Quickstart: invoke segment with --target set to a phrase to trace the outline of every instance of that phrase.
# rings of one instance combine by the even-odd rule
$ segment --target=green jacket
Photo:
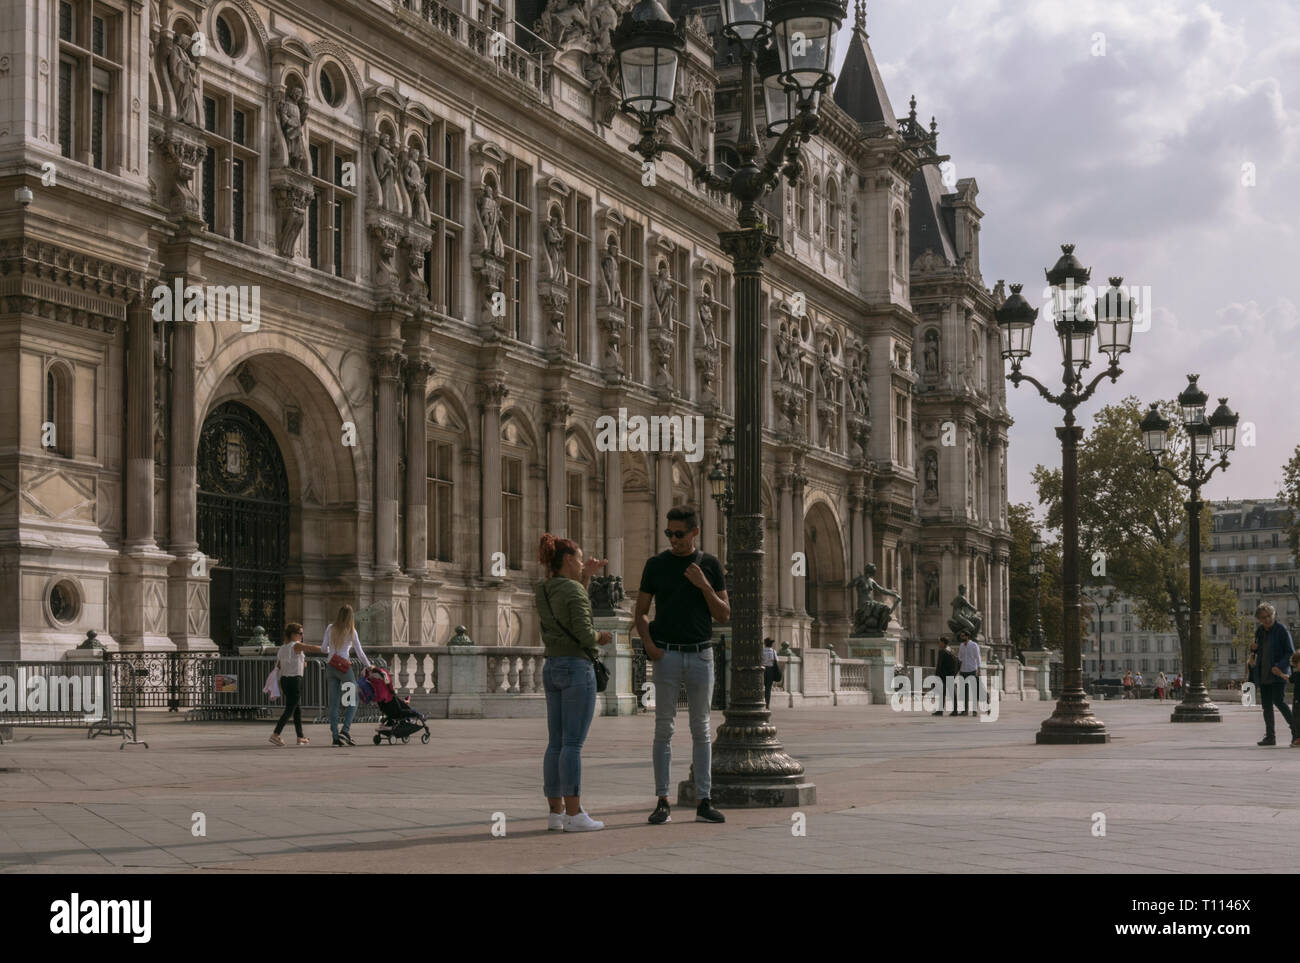
[[[545,653],[548,658],[569,657],[588,658],[588,651],[592,657],[598,657],[597,634],[592,625],[592,613],[588,593],[578,581],[562,576],[555,576],[538,584],[535,590]],[[584,643],[582,648],[574,641],[574,637]]]

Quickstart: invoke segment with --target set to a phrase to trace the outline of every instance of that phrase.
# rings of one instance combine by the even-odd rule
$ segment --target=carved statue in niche
[[[620,308],[624,305],[624,297],[621,288],[619,264],[619,240],[617,234],[611,233],[608,239],[607,246],[600,259],[601,303]]]
[[[283,139],[285,166],[303,173],[310,173],[308,152],[306,148],[305,125],[308,114],[308,103],[303,87],[296,85],[286,91],[284,96],[277,105],[277,118]]]
[[[310,192],[301,190],[291,185],[283,185],[272,188],[278,212],[277,231],[277,253],[283,257],[292,257],[299,236],[305,223],[307,211],[310,201]]]
[[[402,213],[395,176],[398,169],[390,135],[386,131],[379,134],[375,147],[371,154],[373,175],[377,193],[376,202],[381,209],[395,213]]]
[[[567,284],[568,278],[566,263],[567,257],[567,239],[564,229],[562,214],[559,206],[551,207],[550,217],[543,232],[543,245],[547,263],[547,281],[561,285]]]
[[[701,346],[711,352],[716,350],[718,346],[718,340],[714,324],[713,309],[713,299],[707,286],[701,291],[697,307],[697,311],[702,335]]]
[[[939,368],[939,336],[937,331],[931,329],[926,333],[923,351],[924,361],[924,370],[926,374],[938,374]]]
[[[831,354],[831,344],[824,344],[821,357],[818,363],[817,373],[819,385],[819,391],[823,399],[836,400],[839,386],[839,376],[835,369]]]
[[[675,319],[676,303],[674,286],[669,273],[667,262],[662,260],[659,265],[657,275],[652,284],[657,320],[658,324],[669,327]]]
[[[939,607],[940,576],[937,570],[932,566],[926,568],[924,575],[925,589],[925,608],[930,609]]]
[[[431,218],[429,206],[425,191],[423,155],[419,145],[412,145],[406,152],[402,168],[402,178],[411,203],[411,216],[423,224],[428,224]]]
[[[799,363],[802,352],[791,332],[791,326],[783,321],[780,326],[776,344],[776,350],[778,361],[778,374],[779,380],[788,384],[795,385],[800,384],[799,369]]]
[[[179,34],[170,41],[167,56],[168,71],[175,99],[176,111],[175,118],[184,123],[198,126],[200,113],[197,66],[189,50],[194,38],[183,34]]]
[[[406,273],[404,284],[406,290],[413,293],[425,292],[426,288],[424,273],[424,252],[407,246]]]
[[[559,49],[567,40],[590,28],[590,21],[585,6],[584,0],[553,0],[542,13],[537,22],[537,35]]]
[[[870,418],[870,406],[869,383],[865,364],[855,360],[849,381],[849,392],[855,411],[866,418]]]
[[[967,451],[967,507],[968,513],[973,517],[977,517],[975,514],[975,462],[973,444],[968,442]]]
[[[499,258],[504,256],[504,248],[500,227],[500,208],[495,185],[492,181],[486,181],[476,203],[477,211],[477,239],[483,251]]]
[[[925,487],[924,492],[927,497],[937,497],[939,493],[938,488],[938,461],[937,454],[933,451],[928,451],[925,457],[924,479]]]

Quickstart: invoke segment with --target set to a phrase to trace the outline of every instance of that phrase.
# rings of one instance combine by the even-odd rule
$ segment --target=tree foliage
[[[1010,636],[1012,643],[1021,649],[1028,648],[1033,625],[1034,587],[1030,571],[1030,544],[1037,526],[1031,505],[1023,503],[1009,505],[1008,516],[1012,537],[1009,580],[1010,608]],[[1060,544],[1045,542],[1043,552],[1044,572],[1039,587],[1040,611],[1046,647],[1059,650],[1063,641],[1063,588]]]
[[[1138,426],[1146,410],[1133,396],[1099,410],[1078,449],[1080,578],[1085,588],[1107,584],[1133,601],[1143,631],[1178,631],[1185,652],[1190,633],[1190,589],[1186,500],[1190,495],[1165,472],[1154,472]],[[1230,625],[1237,621],[1237,597],[1224,582],[1203,576],[1201,582],[1203,625],[1215,620]],[[1041,502],[1046,503],[1048,526],[1060,530],[1063,517],[1061,468],[1049,469],[1040,465],[1032,472]],[[1186,478],[1191,454],[1185,432],[1174,430],[1162,461]],[[1209,503],[1203,505],[1200,520],[1201,550],[1208,551],[1211,541],[1212,515]],[[1176,403],[1168,400],[1160,404],[1161,413],[1175,425],[1181,423]],[[1210,651],[1202,631],[1201,665],[1210,665]]]
[[[1290,459],[1283,467],[1283,485],[1277,496],[1284,501],[1291,510],[1290,522],[1287,529],[1287,539],[1290,552],[1296,564],[1300,566],[1300,445],[1297,445]],[[1291,594],[1300,602],[1300,592],[1293,583],[1290,587]]]

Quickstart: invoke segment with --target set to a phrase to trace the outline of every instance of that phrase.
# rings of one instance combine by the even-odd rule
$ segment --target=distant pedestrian
[[[931,714],[935,716],[943,716],[947,703],[947,694],[951,688],[953,696],[953,707],[951,715],[957,715],[956,684],[949,680],[954,680],[958,677],[959,663],[957,658],[950,649],[947,638],[941,637],[936,660],[936,675],[939,679],[941,684],[941,708]]]
[[[1133,679],[1131,671],[1126,671],[1123,681],[1123,685],[1125,690],[1125,698],[1133,698]]]
[[[306,745],[310,742],[304,735],[301,718],[301,686],[305,668],[305,652],[321,653],[321,647],[302,642],[303,628],[300,623],[292,622],[286,625],[284,631],[284,642],[277,651],[276,666],[279,676],[279,684],[285,699],[285,708],[269,740],[275,746],[285,746],[281,734],[289,719],[293,719],[298,745]]]
[[[1142,693],[1141,691],[1144,684],[1144,679],[1140,671],[1138,671],[1134,678],[1133,690],[1135,698],[1142,699]]]
[[[1181,699],[1183,687],[1183,679],[1180,671],[1176,676],[1174,682],[1174,694]]]
[[[772,687],[775,682],[782,682],[782,675],[775,647],[775,640],[765,637],[761,656],[764,675],[765,697],[765,706],[770,709]]]
[[[363,651],[355,625],[355,615],[352,606],[345,604],[339,608],[335,622],[326,627],[320,650],[329,660],[326,670],[329,696],[329,720],[333,746],[355,745],[350,736],[350,726],[357,709],[356,679],[351,665],[353,649],[367,669],[372,663]],[[350,686],[342,727],[339,727],[339,710],[345,686]]]
[[[605,559],[584,559],[582,550],[574,541],[547,533],[540,540],[538,557],[548,577],[536,586],[535,593],[546,657],[542,676],[547,710],[548,742],[543,761],[544,792],[549,806],[548,829],[570,832],[596,831],[605,827],[603,822],[592,819],[581,807],[581,754],[595,711],[597,690],[594,664],[599,654],[597,645],[607,645],[613,639],[610,631],[595,632],[587,588],[592,574],[607,563]]]
[[[1168,681],[1165,674],[1162,670],[1157,677],[1155,685],[1155,692],[1158,701],[1163,701],[1168,685]]]
[[[1295,720],[1285,702],[1285,685],[1291,675],[1290,660],[1295,650],[1291,637],[1285,626],[1275,620],[1275,607],[1265,602],[1257,606],[1256,617],[1259,624],[1256,630],[1251,656],[1248,661],[1252,680],[1256,684],[1263,710],[1266,732],[1264,739],[1259,742],[1260,746],[1276,746],[1274,707],[1281,713],[1292,733],[1291,746],[1300,748],[1300,741],[1295,732]]]
[[[960,686],[963,691],[963,709],[959,715],[978,715],[980,652],[980,648],[968,632],[963,631],[959,634],[962,641],[958,650],[961,682]],[[975,698],[975,708],[971,709],[971,697],[973,691]],[[956,693],[954,693],[954,712],[956,705]]]

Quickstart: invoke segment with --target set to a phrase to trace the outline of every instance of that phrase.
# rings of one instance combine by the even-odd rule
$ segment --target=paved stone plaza
[[[886,706],[778,711],[784,743],[804,764],[817,787],[817,803],[806,808],[807,836],[792,836],[791,810],[728,811],[726,825],[695,824],[692,810],[674,807],[672,824],[652,828],[644,822],[653,804],[650,761],[651,717],[596,718],[584,754],[584,805],[608,827],[590,834],[547,833],[540,787],[543,720],[436,721],[431,744],[372,746],[370,727],[357,725],[358,747],[333,749],[325,726],[308,727],[312,746],[276,748],[265,742],[272,725],[189,723],[149,714],[141,725],[150,746],[119,749],[115,737],[87,741],[83,733],[23,729],[0,749],[0,867],[5,873],[217,870],[259,872],[1117,872],[1148,873],[1294,871],[1296,858],[1288,847],[1254,847],[1250,860],[1242,859],[1242,838],[1270,826],[1278,839],[1300,830],[1300,750],[1255,747],[1263,729],[1258,710],[1226,704],[1221,725],[1170,725],[1170,703],[1096,703],[1113,736],[1109,746],[1038,747],[1032,737],[1049,709],[1046,703],[1004,704],[997,722],[893,712]],[[675,741],[674,780],[686,774],[690,740],[682,712]],[[506,813],[506,838],[490,835],[495,812]],[[206,813],[206,838],[190,834],[195,812]],[[1093,813],[1106,814],[1106,837],[1093,836]]]

